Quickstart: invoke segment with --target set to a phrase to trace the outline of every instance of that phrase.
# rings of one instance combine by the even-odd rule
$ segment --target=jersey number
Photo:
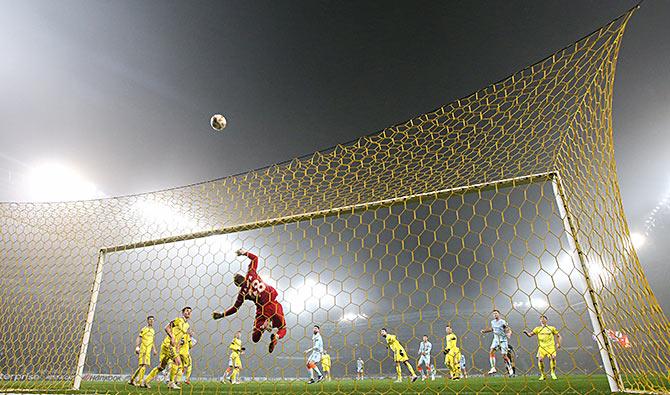
[[[251,294],[256,297],[260,294],[266,289],[266,285],[262,282],[257,279],[256,279],[252,282],[251,287]]]

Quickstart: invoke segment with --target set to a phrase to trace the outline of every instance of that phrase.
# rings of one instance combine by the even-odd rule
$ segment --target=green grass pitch
[[[301,381],[246,382],[238,385],[216,382],[194,382],[190,385],[184,385],[180,391],[168,389],[164,383],[154,383],[151,389],[136,388],[120,382],[83,382],[80,391],[54,390],[35,390],[31,392],[58,394],[64,393],[75,394],[173,394],[203,395],[226,394],[375,394],[443,394],[448,393],[471,394],[535,394],[539,393],[550,394],[610,394],[607,380],[604,375],[590,376],[576,376],[560,376],[558,380],[538,381],[536,376],[530,376],[511,378],[471,378],[455,382],[439,378],[434,381],[395,383],[390,380],[365,380],[361,381],[345,380],[337,380],[309,385]],[[0,387],[2,392],[17,392],[26,393],[28,388],[36,388],[35,383],[22,383],[12,386],[6,382]]]

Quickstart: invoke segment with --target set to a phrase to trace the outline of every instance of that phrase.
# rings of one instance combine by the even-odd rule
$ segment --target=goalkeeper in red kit
[[[256,312],[252,339],[254,343],[258,342],[261,338],[264,330],[272,331],[273,328],[278,330],[276,333],[272,333],[268,352],[272,353],[279,340],[286,335],[286,324],[282,305],[276,300],[278,293],[273,287],[265,283],[257,273],[258,263],[258,256],[241,249],[236,252],[239,257],[243,255],[251,259],[246,276],[238,273],[234,277],[234,282],[240,289],[234,305],[224,312],[213,312],[212,317],[216,320],[236,313],[246,299],[254,302],[256,306]]]

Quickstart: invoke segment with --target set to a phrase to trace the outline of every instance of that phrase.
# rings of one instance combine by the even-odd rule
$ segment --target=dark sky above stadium
[[[105,196],[132,194],[194,183],[262,167],[346,142],[446,104],[503,78],[586,35],[634,6],[636,1],[323,2],[273,1],[20,1],[0,0],[0,201],[31,200],[25,183],[34,168],[46,163],[60,163],[78,172]],[[670,110],[670,2],[647,0],[629,23],[620,53],[615,86],[614,110],[615,150],[625,209],[632,229],[645,232],[645,221],[670,190]],[[668,239],[659,228],[649,233],[652,240],[640,254],[650,277],[669,280],[664,259]],[[226,114],[230,126],[222,133],[212,132],[208,123],[211,113]],[[670,209],[657,213],[658,223],[668,216]]]

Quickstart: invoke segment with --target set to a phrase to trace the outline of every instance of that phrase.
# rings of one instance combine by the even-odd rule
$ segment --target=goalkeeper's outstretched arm
[[[212,315],[213,319],[216,320],[236,313],[244,302],[244,297],[241,293],[239,294],[238,294],[237,298],[233,306],[232,306],[223,312],[213,312]]]

